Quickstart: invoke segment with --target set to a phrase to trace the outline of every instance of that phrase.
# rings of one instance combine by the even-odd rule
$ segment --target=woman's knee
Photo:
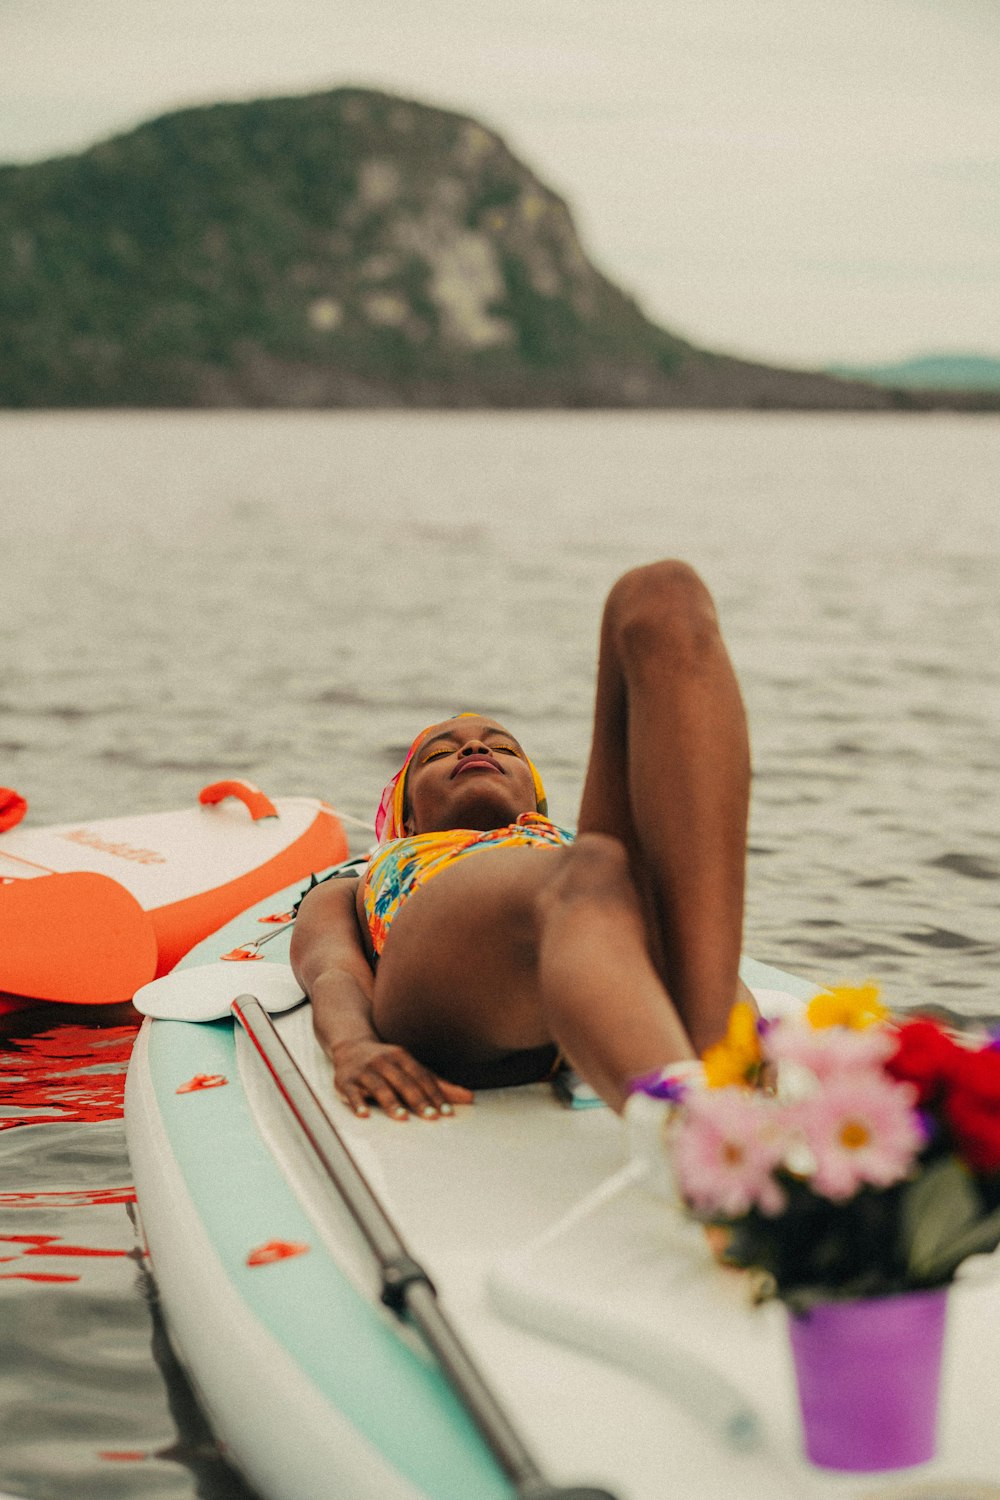
[[[536,912],[542,926],[555,919],[597,908],[605,909],[613,905],[638,909],[638,899],[624,844],[614,836],[596,832],[580,834],[573,845],[566,851],[555,877],[540,890],[536,899]]]
[[[639,668],[651,660],[694,666],[716,647],[719,639],[718,620],[709,590],[696,572],[689,564],[670,558],[631,570],[618,580],[610,592],[605,611],[605,629],[610,632],[622,662]]]

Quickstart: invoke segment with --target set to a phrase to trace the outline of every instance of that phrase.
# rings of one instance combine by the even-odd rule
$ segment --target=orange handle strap
[[[199,792],[199,803],[203,805],[213,805],[219,803],[229,796],[234,796],[243,802],[249,811],[254,821],[279,816],[277,808],[262,790],[247,781],[236,779],[218,781],[205,787]]]
[[[0,787],[0,832],[12,828],[22,820],[27,810],[28,805],[26,800],[12,788]]]

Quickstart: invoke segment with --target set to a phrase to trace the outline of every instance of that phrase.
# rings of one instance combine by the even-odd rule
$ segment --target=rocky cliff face
[[[0,403],[10,406],[67,405],[294,406],[660,406],[891,407],[913,399],[829,377],[770,369],[700,351],[646,320],[637,305],[590,265],[568,210],[493,133],[471,119],[372,91],[346,89],[310,97],[210,107],[173,114],[75,157],[0,171]]]

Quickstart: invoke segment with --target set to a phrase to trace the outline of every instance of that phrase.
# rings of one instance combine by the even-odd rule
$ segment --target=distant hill
[[[924,356],[896,363],[868,366],[833,366],[828,372],[845,378],[869,381],[882,385],[918,390],[1000,391],[1000,358],[976,355],[942,354]]]
[[[703,351],[648,320],[634,302],[588,262],[566,204],[511,153],[499,137],[470,118],[369,90],[341,89],[306,97],[217,105],[174,113],[73,157],[0,169],[0,406],[225,406],[495,406],[835,408],[884,410],[932,405],[916,395],[814,373],[776,369]]]

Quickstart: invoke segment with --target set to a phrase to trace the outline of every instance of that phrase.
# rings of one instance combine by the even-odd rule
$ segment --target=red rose
[[[897,1052],[885,1062],[885,1070],[895,1079],[913,1083],[918,1091],[918,1106],[934,1104],[955,1079],[964,1059],[970,1055],[934,1022],[926,1019],[917,1019],[899,1026]]]
[[[1000,1171],[1000,1052],[990,1046],[974,1052],[964,1050],[953,1081],[945,1097],[943,1113],[954,1135],[962,1156],[975,1171],[986,1173]]]

